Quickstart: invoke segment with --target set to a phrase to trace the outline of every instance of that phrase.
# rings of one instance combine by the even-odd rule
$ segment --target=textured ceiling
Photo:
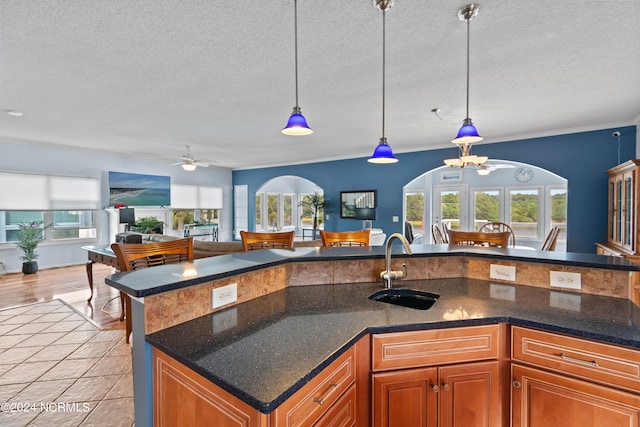
[[[382,99],[382,13],[372,6],[372,0],[298,0],[300,106],[315,134],[300,138],[280,134],[294,105],[293,0],[256,1],[250,0],[0,0],[0,110],[22,110],[22,118],[0,113],[0,138],[104,150],[175,162],[191,144],[193,155],[221,167],[242,168],[370,156],[381,135]],[[471,22],[471,72],[470,115],[487,143],[526,137],[633,124],[640,114],[640,29],[636,14],[640,1],[491,1],[480,3],[480,15]],[[386,135],[395,153],[447,147],[465,115],[466,24],[457,18],[458,3],[447,0],[398,0],[387,14]],[[440,107],[442,121],[430,111]]]

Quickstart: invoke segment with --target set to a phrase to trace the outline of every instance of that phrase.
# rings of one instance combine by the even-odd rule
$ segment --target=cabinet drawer
[[[630,349],[607,344],[514,326],[512,330],[512,359],[585,378],[599,382],[629,389],[637,393],[640,386],[640,351]]]
[[[356,384],[353,384],[323,416],[313,427],[346,427],[355,425],[356,419]]]
[[[480,326],[381,334],[372,335],[372,371],[428,366],[498,358],[499,347],[499,325]]]
[[[271,421],[273,426],[307,426],[315,424],[355,381],[356,369],[355,346],[353,346],[332,363],[273,412]]]

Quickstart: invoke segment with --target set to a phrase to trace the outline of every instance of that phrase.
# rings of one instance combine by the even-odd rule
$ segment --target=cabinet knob
[[[514,388],[521,388],[521,382],[517,380],[514,380],[512,384],[513,384]]]
[[[434,385],[433,384],[432,389],[435,393],[438,393],[440,389],[438,385]]]
[[[442,389],[446,392],[448,392],[450,390],[450,386],[446,383],[445,382],[442,386]]]

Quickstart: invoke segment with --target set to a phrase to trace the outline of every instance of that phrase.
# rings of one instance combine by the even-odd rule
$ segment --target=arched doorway
[[[276,177],[266,182],[256,191],[255,198],[255,231],[284,231],[295,230],[295,234],[302,237],[312,237],[313,221],[313,210],[311,200],[315,197],[324,198],[324,190],[310,180],[298,176],[289,175]],[[318,226],[321,230],[323,224],[324,212],[320,210],[317,214]],[[305,236],[305,232],[310,230],[311,234]]]
[[[422,243],[432,243],[431,224],[445,225],[452,229],[469,230],[477,230],[487,221],[500,221],[509,224],[515,232],[517,245],[540,249],[545,237],[553,226],[558,226],[561,230],[555,250],[562,251],[566,250],[567,180],[542,168],[520,162],[492,159],[489,163],[489,167],[480,175],[477,168],[451,168],[444,166],[428,171],[412,180],[403,187],[404,201],[403,211],[404,221],[412,224],[416,235],[421,235]]]

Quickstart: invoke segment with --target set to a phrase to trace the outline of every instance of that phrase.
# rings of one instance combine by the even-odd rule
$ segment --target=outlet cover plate
[[[580,290],[581,288],[581,274],[577,273],[554,271],[550,271],[550,286],[560,288]]]
[[[514,266],[499,265],[491,264],[490,267],[490,277],[491,279],[507,281],[512,281],[512,282],[516,281],[516,267]]]
[[[216,288],[212,290],[212,308],[217,308],[237,301],[237,284],[233,283],[222,287]]]

